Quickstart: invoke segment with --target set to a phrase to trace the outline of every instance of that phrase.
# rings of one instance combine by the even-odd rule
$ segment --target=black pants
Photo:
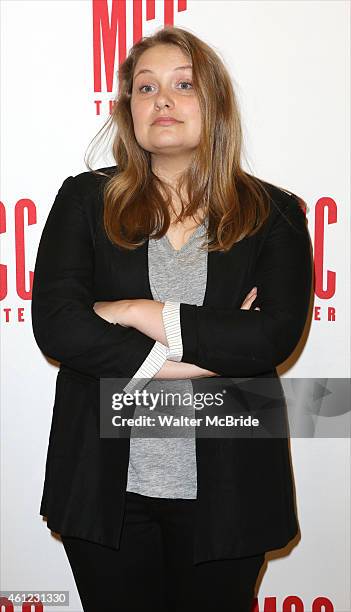
[[[196,499],[169,499],[145,496],[131,492],[127,493],[120,549],[116,550],[75,537],[61,536],[82,603],[84,612],[215,612],[250,612],[256,579],[264,560],[264,554],[237,559],[210,560],[193,566],[192,556],[193,512]]]

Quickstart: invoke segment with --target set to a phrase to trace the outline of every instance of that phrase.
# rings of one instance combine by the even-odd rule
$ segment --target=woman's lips
[[[153,125],[163,125],[165,126],[174,124],[179,122],[177,120],[169,119],[165,119],[161,120],[158,120],[153,123]]]

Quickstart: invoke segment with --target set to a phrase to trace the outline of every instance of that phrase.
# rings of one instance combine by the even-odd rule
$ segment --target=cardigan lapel
[[[207,277],[206,288],[203,305],[215,307],[235,306],[242,295],[247,282],[250,269],[250,257],[252,253],[251,242],[245,238],[232,246],[229,252],[209,252],[207,263]],[[119,250],[113,252],[112,271],[118,290],[119,299],[153,299],[150,283],[148,259],[148,239],[142,245],[134,250],[127,251]]]
[[[249,256],[249,242],[245,239],[237,243],[227,252],[208,252],[207,278],[207,282],[203,305],[206,306],[218,307],[235,306],[243,291],[243,286],[249,270],[248,262]]]

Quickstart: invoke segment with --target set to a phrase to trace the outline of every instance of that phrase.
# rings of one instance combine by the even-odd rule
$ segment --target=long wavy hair
[[[189,58],[193,66],[192,83],[198,97],[201,114],[202,127],[200,141],[190,164],[180,176],[175,190],[182,208],[176,218],[180,223],[188,217],[194,217],[200,209],[207,219],[207,240],[200,246],[210,251],[228,251],[237,241],[258,231],[268,216],[270,208],[270,195],[263,185],[264,181],[244,171],[241,166],[242,144],[243,137],[239,108],[228,71],[222,61],[211,47],[187,30],[172,26],[167,26],[151,35],[140,39],[131,49],[118,71],[119,91],[114,101],[112,113],[94,138],[102,132],[102,137],[113,128],[118,127],[111,148],[117,167],[112,173],[93,170],[89,164],[90,156],[84,161],[91,172],[107,177],[103,190],[104,210],[103,215],[105,231],[111,242],[123,249],[136,249],[149,237],[160,239],[167,231],[171,221],[172,189],[154,174],[151,167],[151,154],[139,145],[135,136],[130,105],[135,67],[143,52],[159,44],[177,45]],[[184,200],[182,193],[188,195]]]

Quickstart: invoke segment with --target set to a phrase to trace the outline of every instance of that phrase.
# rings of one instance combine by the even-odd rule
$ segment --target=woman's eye
[[[146,87],[152,87],[149,85],[145,85],[141,87],[140,86],[139,91],[142,93],[146,93],[141,91]]]
[[[141,87],[140,86],[139,91],[142,93],[148,93],[142,91],[143,89],[148,87],[152,87],[152,85],[145,85]],[[178,83],[178,85],[181,84],[191,85],[192,88],[192,82],[182,81]],[[181,88],[185,90],[185,91],[188,90],[188,86],[187,88]]]

